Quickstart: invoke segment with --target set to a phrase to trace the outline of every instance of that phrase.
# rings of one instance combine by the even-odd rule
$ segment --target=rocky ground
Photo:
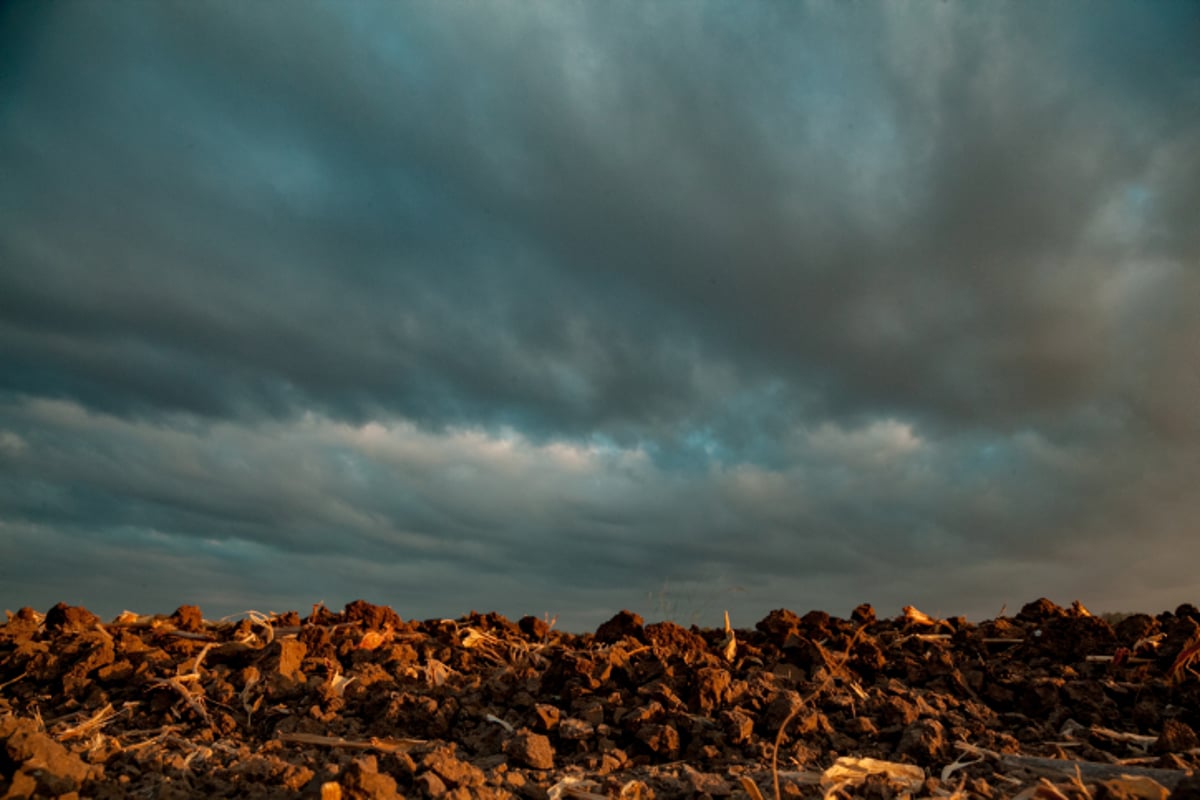
[[[1132,615],[1112,625],[1077,605],[1067,610],[1041,599],[1015,615],[980,623],[932,619],[911,608],[896,619],[881,619],[866,605],[847,619],[777,610],[748,630],[686,628],[622,612],[590,634],[566,634],[531,616],[514,623],[493,613],[452,620],[403,621],[392,609],[355,601],[338,614],[320,606],[304,619],[297,613],[212,622],[187,605],[168,617],[125,614],[106,624],[85,609],[60,605],[43,614],[23,608],[0,627],[0,797],[116,797],[523,798],[531,799],[853,797],[1200,798],[1200,746],[1195,731],[1200,724],[1200,611],[1190,605],[1156,616]]]

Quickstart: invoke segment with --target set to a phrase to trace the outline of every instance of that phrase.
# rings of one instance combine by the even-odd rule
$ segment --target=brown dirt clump
[[[44,614],[22,608],[0,626],[0,797],[517,798],[524,800],[619,798],[897,797],[1072,798],[1197,796],[1200,749],[1200,612],[1190,605],[1157,616],[1129,615],[1113,627],[1078,604],[1065,610],[1042,598],[1011,616],[974,624],[963,619],[935,620],[910,607],[896,619],[881,619],[865,604],[847,618],[777,609],[749,629],[706,630],[620,612],[591,634],[561,633],[544,620],[473,613],[457,620],[404,621],[394,610],[357,600],[338,613],[319,605],[304,619],[296,612],[213,622],[191,605],[162,616],[123,615],[106,624],[86,609],[59,604]]]

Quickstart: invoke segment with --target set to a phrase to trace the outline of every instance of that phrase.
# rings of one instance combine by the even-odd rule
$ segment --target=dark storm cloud
[[[1196,400],[1200,400],[1200,244],[1192,218],[1200,202],[1200,14],[1193,7],[1084,6],[564,4],[306,4],[301,14],[272,3],[135,6],[8,4],[0,15],[0,512],[12,564],[44,535],[61,547],[145,553],[145,568],[194,555],[206,566],[276,564],[280,599],[323,559],[342,559],[330,591],[386,586],[385,564],[450,614],[432,586],[495,587],[536,605],[545,592],[583,591],[573,608],[603,608],[672,577],[682,586],[742,585],[743,608],[783,603],[785,587],[808,586],[812,605],[861,600],[860,589],[911,575],[886,596],[898,601],[942,575],[943,593],[990,609],[1004,583],[1043,595],[1035,579],[1074,570],[1060,585],[1096,591],[1110,566],[1129,559],[1129,529],[1164,545],[1182,535],[1175,519],[1196,512],[1184,487],[1197,470]]]
[[[1165,25],[1107,43],[1131,51],[1145,80],[1105,93],[1104,39],[1078,44],[1080,24],[1112,37],[1114,20],[946,13],[930,7],[901,12],[774,9],[758,14],[631,7],[628,15],[584,7],[457,9],[371,5],[282,16],[269,6],[219,5],[154,9],[54,9],[7,26],[29,40],[10,55],[6,125],[11,219],[4,290],[9,388],[67,395],[118,410],[186,409],[208,415],[285,414],[314,405],[362,419],[379,408],[430,421],[507,421],[569,435],[601,428],[669,433],[672,420],[710,419],[725,401],[698,385],[697,362],[727,364],[739,386],[781,381],[786,399],[828,414],[889,411],[1009,425],[1022,414],[1071,409],[1104,385],[1120,332],[1098,296],[1125,254],[1093,231],[1105,206],[1146,192],[1145,227],[1196,183],[1155,178],[1150,163],[1165,147],[1191,144],[1196,120],[1175,106],[1195,91],[1197,56]],[[1189,259],[1188,241],[1164,241],[1145,257]],[[88,53],[91,70],[71,69],[70,52]]]

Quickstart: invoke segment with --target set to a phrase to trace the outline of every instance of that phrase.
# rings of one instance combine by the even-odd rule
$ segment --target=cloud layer
[[[1194,602],[1195,581],[1176,565],[1199,555],[1190,486],[1200,473],[1200,312],[1200,53],[1200,14],[1182,5],[1151,15],[1133,5],[1028,7],[628,4],[313,4],[285,17],[266,6],[225,3],[133,9],[8,4],[0,28],[0,374],[0,603],[45,605],[65,596],[105,610],[203,600],[215,610],[373,599],[420,617],[496,607],[511,614],[557,612],[568,625],[591,625],[623,605],[678,615],[729,606],[751,616],[773,607],[931,604],[945,613],[988,613],[1042,594],[1116,608]]]

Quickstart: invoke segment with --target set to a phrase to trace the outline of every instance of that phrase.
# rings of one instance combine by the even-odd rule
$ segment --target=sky
[[[909,603],[931,614],[988,618],[1042,596],[1100,611],[1161,610],[1200,598],[1200,46],[1200,5],[1192,3],[716,2],[309,2],[87,3],[0,4],[0,608],[82,603],[105,616],[199,604],[207,616],[372,601],[419,620],[482,611],[555,618],[562,629],[587,630],[625,607],[653,619],[748,628],[774,607],[844,614],[863,601],[890,617]]]

